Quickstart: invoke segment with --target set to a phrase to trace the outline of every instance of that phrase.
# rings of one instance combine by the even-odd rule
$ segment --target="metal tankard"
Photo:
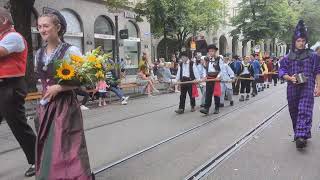
[[[297,73],[299,74],[295,74],[294,77],[296,78],[297,82],[297,84],[303,84],[307,82],[307,77],[303,74],[305,73]]]

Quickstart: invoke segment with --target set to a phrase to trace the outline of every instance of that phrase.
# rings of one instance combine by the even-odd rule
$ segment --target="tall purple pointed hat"
[[[302,38],[306,39],[306,42],[308,42],[307,28],[306,27],[303,20],[299,20],[299,21],[295,29],[294,34],[292,40],[292,49],[295,49],[295,43],[297,39]]]

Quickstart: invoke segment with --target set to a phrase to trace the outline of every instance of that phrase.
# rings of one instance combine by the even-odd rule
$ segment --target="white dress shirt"
[[[189,69],[190,61],[189,59],[186,63],[182,63],[182,67],[183,69],[182,73],[182,77],[189,77],[190,79],[190,74]],[[193,72],[196,80],[200,80],[200,77],[197,67],[195,63],[193,63]],[[177,73],[176,80],[178,81],[182,80],[180,78],[180,70],[181,72],[180,64],[179,64]]]

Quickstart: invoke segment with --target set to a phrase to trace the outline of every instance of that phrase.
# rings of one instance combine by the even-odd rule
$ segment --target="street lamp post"
[[[119,35],[118,31],[119,33],[118,24],[118,14],[116,14],[115,17],[115,31],[116,37],[115,44],[116,48],[115,49],[116,53],[115,54],[116,56],[115,61],[117,65],[116,68],[116,74],[119,78],[120,76],[120,66],[119,51]]]

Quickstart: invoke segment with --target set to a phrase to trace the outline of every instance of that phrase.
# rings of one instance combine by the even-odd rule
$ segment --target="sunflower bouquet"
[[[107,60],[110,56],[110,54],[103,54],[101,51],[100,47],[89,52],[84,56],[70,55],[71,61],[61,60],[62,61],[57,61],[56,66],[56,78],[59,84],[66,85],[87,85],[91,86],[95,85],[99,81],[105,79],[106,70],[103,66]]]

